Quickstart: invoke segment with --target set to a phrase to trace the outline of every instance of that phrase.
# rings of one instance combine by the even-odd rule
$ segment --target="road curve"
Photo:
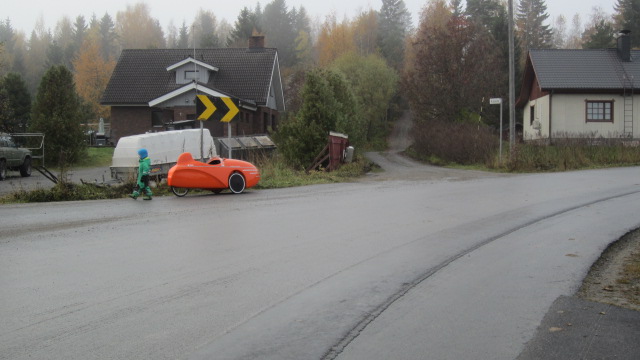
[[[639,225],[640,167],[526,175],[504,175],[418,166],[404,159],[407,170],[400,175],[373,174],[365,181],[274,190],[250,191],[240,195],[191,195],[184,198],[164,197],[148,201],[125,199],[105,201],[4,205],[0,209],[0,359],[62,358],[67,359],[360,359],[475,358],[512,359],[518,356],[556,297],[572,294],[605,247]],[[393,159],[397,154],[380,154],[383,159]]]

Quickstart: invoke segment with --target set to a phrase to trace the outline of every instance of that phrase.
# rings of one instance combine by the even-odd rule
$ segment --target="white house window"
[[[530,115],[529,113],[530,121],[530,125],[534,125],[533,124],[535,120],[535,105],[531,105],[533,106],[530,106]]]
[[[194,80],[198,79],[198,71],[200,70],[186,70],[185,73],[185,79],[188,80]]]
[[[586,100],[586,122],[613,122],[613,101],[592,101]]]

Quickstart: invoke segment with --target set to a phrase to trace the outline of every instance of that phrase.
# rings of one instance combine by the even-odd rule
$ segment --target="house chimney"
[[[617,51],[619,56],[623,62],[631,62],[631,41],[630,36],[631,30],[621,30],[618,37],[617,42]]]
[[[265,37],[262,35],[254,35],[249,38],[249,43],[248,45],[249,49],[264,49],[265,45]]]

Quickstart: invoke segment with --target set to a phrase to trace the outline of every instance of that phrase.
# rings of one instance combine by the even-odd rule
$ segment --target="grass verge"
[[[15,203],[30,203],[45,202],[68,201],[89,200],[112,199],[121,198],[126,196],[132,192],[133,184],[124,184],[113,186],[101,186],[93,184],[77,184],[65,182],[60,182],[50,188],[43,188],[32,190],[19,190],[7,195],[0,197],[0,204]]]
[[[282,159],[276,157],[269,160],[257,162],[261,173],[261,179],[256,189],[266,189],[281,188],[321,184],[344,182],[360,177],[371,169],[372,164],[363,158],[359,157],[353,162],[349,164],[345,164],[337,170],[332,172],[320,171],[312,171],[309,173],[289,167]]]
[[[517,144],[513,154],[509,154],[509,150],[505,149],[501,162],[497,153],[491,161],[483,162],[461,163],[441,158],[435,155],[427,155],[418,152],[414,146],[405,151],[406,155],[416,160],[433,165],[462,169],[520,173],[545,172],[553,172],[614,167],[636,166],[640,165],[640,147],[624,146],[621,142],[616,143],[593,145],[575,141],[570,143],[558,143],[553,145]]]

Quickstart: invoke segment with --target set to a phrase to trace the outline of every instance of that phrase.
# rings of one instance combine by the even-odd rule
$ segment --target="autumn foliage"
[[[412,55],[407,58],[411,61],[406,68],[403,78],[405,93],[416,117],[415,149],[425,155],[431,155],[450,161],[461,163],[472,163],[478,161],[477,157],[485,158],[493,152],[491,130],[483,110],[484,100],[493,97],[502,97],[506,91],[507,79],[504,69],[506,59],[501,56],[501,48],[492,35],[483,24],[461,14],[455,15],[443,1],[436,2],[425,12],[418,31],[411,44]]]
[[[99,44],[89,37],[85,42],[75,61],[73,63],[75,70],[75,80],[77,93],[84,101],[88,103],[97,118],[108,118],[110,113],[109,107],[100,105],[100,99],[108,83],[116,63],[114,59],[105,60],[102,58]]]

